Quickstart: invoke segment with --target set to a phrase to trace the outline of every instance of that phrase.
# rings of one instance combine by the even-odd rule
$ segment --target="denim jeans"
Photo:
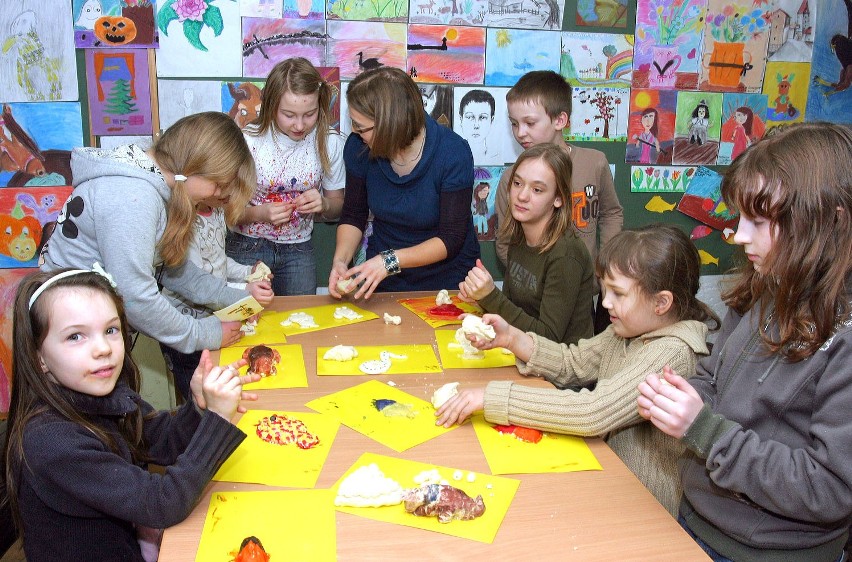
[[[317,285],[316,276],[316,263],[312,241],[290,244],[273,242],[262,238],[249,237],[233,232],[228,232],[226,242],[226,254],[240,264],[253,265],[259,260],[264,262],[273,273],[272,288],[276,296],[307,295],[316,294]]]
[[[689,535],[704,551],[714,562],[734,562],[730,559],[725,557],[717,552],[696,535],[688,526],[684,518],[679,515],[677,519],[681,526]],[[845,553],[843,551],[835,562],[845,562]]]
[[[178,351],[161,343],[159,343],[168,370],[172,372],[175,386],[185,401],[190,401],[190,381],[200,361],[201,351],[197,351],[187,354]]]

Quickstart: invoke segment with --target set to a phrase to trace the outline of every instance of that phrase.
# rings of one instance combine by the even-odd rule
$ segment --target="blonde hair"
[[[370,148],[370,158],[392,158],[400,151],[410,145],[424,127],[426,120],[423,102],[418,86],[405,72],[399,69],[385,66],[359,74],[350,84],[347,93],[348,107],[374,121],[373,139]]]
[[[256,136],[263,135],[272,127],[280,133],[275,117],[282,97],[286,93],[303,96],[316,94],[318,98],[318,116],[316,125],[317,135],[317,149],[323,172],[330,173],[331,166],[327,148],[330,125],[330,113],[332,96],[332,86],[325,82],[320,74],[310,61],[301,57],[294,57],[278,63],[269,74],[262,92],[260,115],[252,123],[255,127],[245,129],[246,134]]]
[[[573,202],[571,193],[572,162],[568,152],[553,143],[545,143],[529,147],[519,156],[510,173],[508,188],[511,192],[517,170],[524,161],[539,159],[550,168],[554,175],[556,183],[556,196],[562,200],[562,204],[559,208],[554,206],[543,235],[538,246],[538,253],[543,254],[552,248],[571,226],[571,218],[573,214]],[[524,234],[522,226],[511,214],[511,196],[508,200],[507,219],[499,229],[498,237],[502,239],[508,239],[510,244],[518,244],[524,242]]]
[[[837,322],[849,313],[849,283],[852,270],[852,131],[845,127],[827,123],[800,123],[784,128],[756,143],[733,162],[724,177],[721,188],[725,204],[748,217],[761,217],[769,220],[774,242],[759,273],[750,263],[742,265],[734,285],[722,295],[727,305],[741,314],[758,305],[761,325],[765,325],[770,309],[778,327],[778,336],[761,331],[761,337],[769,349],[791,361],[799,361],[814,354],[835,330]]]
[[[159,167],[171,173],[186,176],[199,176],[216,183],[222,187],[222,197],[229,197],[229,201],[224,207],[226,220],[230,224],[234,224],[243,211],[256,187],[255,165],[240,128],[226,115],[218,112],[203,112],[182,118],[166,130],[152,147],[154,158]],[[184,181],[176,180],[167,205],[167,222],[165,231],[157,246],[160,255],[166,266],[175,266],[183,262],[192,239],[195,216],[195,204],[187,193]]]

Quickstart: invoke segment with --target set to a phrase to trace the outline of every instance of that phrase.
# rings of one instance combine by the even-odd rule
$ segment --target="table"
[[[337,512],[337,552],[339,561],[376,560],[533,560],[709,560],[700,549],[600,438],[586,440],[604,470],[551,474],[508,475],[522,482],[492,545]],[[401,298],[424,296],[429,293],[388,293],[374,295],[367,301],[359,300],[353,304],[381,315],[385,312],[403,317],[401,326],[387,325],[378,320],[288,337],[287,343],[301,343],[308,375],[308,388],[264,390],[250,408],[312,412],[303,405],[313,399],[364,382],[370,377],[316,376],[316,347],[337,345],[434,344],[434,330],[397,302]],[[396,452],[342,425],[315,488],[329,488],[365,451],[484,473],[490,472],[470,422],[460,428],[401,453]],[[279,489],[260,485],[212,481],[198,505],[185,521],[165,531],[159,562],[193,561],[196,554],[207,509],[213,492]],[[549,384],[521,377],[515,366],[491,369],[451,370],[438,375],[375,375],[379,381],[393,380],[399,388],[428,401],[435,389],[447,382],[484,385],[488,380],[522,380],[530,384]],[[289,310],[339,302],[328,296],[277,297],[270,309]]]

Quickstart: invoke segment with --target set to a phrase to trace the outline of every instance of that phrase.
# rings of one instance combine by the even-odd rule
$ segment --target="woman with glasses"
[[[473,158],[467,142],[448,128],[442,127],[425,113],[419,88],[404,71],[387,66],[360,74],[351,82],[347,94],[352,133],[345,144],[346,186],[344,203],[336,238],[336,246],[329,281],[329,293],[336,298],[354,290],[354,298],[368,297],[375,291],[437,290],[457,287],[480,255],[472,218]],[[368,239],[365,263],[349,267],[361,241],[370,212],[373,216],[373,233]]]

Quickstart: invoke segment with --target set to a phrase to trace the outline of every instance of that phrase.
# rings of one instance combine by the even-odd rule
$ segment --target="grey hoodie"
[[[126,146],[110,151],[88,148],[77,148],[71,154],[74,190],[59,215],[57,227],[44,252],[43,271],[66,267],[89,269],[96,260],[114,277],[119,292],[124,299],[129,322],[137,330],[179,351],[186,353],[207,348],[218,349],[221,344],[222,332],[220,320],[214,316],[198,320],[179,313],[159,291],[156,276],[161,260],[155,247],[165,231],[166,207],[171,191],[153,162],[145,158],[139,147]],[[164,286],[194,302],[216,309],[230,305],[246,295],[245,291],[228,287],[224,281],[202,271],[187,261],[180,267],[165,270],[160,280]]]

